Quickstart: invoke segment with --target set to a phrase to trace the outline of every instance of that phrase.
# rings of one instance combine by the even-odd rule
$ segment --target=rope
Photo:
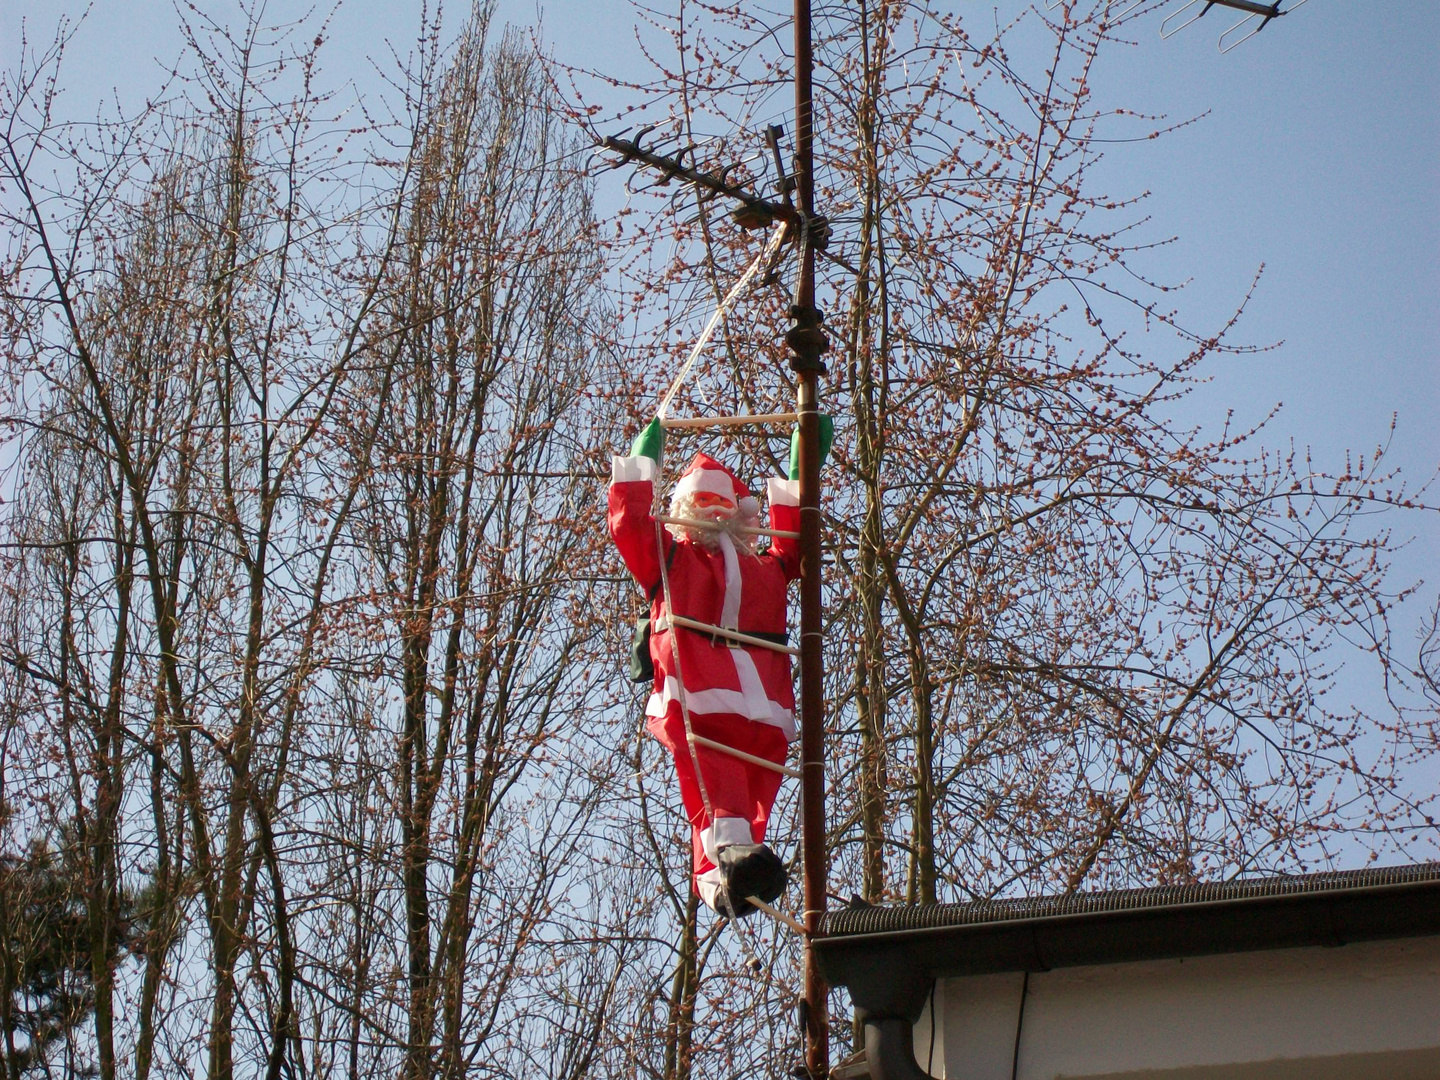
[[[682,717],[687,738],[687,745],[695,771],[698,786],[707,816],[713,825],[714,817],[712,807],[696,751],[682,668],[675,630],[672,625],[669,631],[669,642],[676,673]],[[662,588],[666,612],[673,612],[673,608],[667,562],[664,556],[664,538],[663,527],[658,519],[655,523],[658,555],[661,568]]]
[[[659,512],[659,484],[653,484],[652,515],[655,519],[657,550],[665,608],[672,615],[669,636],[687,745],[707,819],[713,832],[715,816],[697,753],[677,639],[667,562],[664,556],[664,531]],[[691,349],[686,360],[659,404],[656,415],[664,421],[670,405],[723,318],[762,267],[775,255],[787,232],[787,226],[783,222],[775,228],[763,249],[721,300]],[[724,904],[730,922],[736,932],[747,967],[756,974],[765,970],[754,951],[747,934],[736,914],[728,889],[723,891]],[[774,911],[767,905],[761,905],[762,910]],[[807,234],[802,231],[802,243]]]
[[[800,230],[797,247],[798,260],[803,267],[810,243],[809,222],[809,215],[801,215]],[[801,275],[797,274],[795,282],[794,303],[799,304],[801,284]]]
[[[665,419],[670,405],[701,352],[708,343],[719,323],[762,266],[767,263],[779,246],[787,231],[787,226],[782,222],[773,232],[765,247],[722,299],[695,343],[682,367],[661,401],[656,414],[661,420]]]

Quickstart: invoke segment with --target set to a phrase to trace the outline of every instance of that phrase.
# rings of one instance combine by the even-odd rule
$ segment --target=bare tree
[[[794,936],[767,923],[747,935],[764,971],[750,975],[739,940],[689,893],[685,819],[620,668],[633,593],[603,539],[603,458],[647,412],[698,322],[760,245],[686,193],[598,225],[584,168],[589,150],[540,58],[479,4],[452,41],[428,23],[409,62],[360,102],[323,91],[326,25],[188,15],[189,61],[141,114],[81,127],[53,115],[65,33],[4,80],[3,485],[0,611],[0,1016],[7,1066],[122,1075],[689,1077],[788,1068],[796,1052]],[[1194,431],[1173,421],[1177,402],[1232,344],[1234,326],[1190,332],[1145,271],[1139,202],[1096,190],[1093,168],[1113,127],[1137,121],[1097,110],[1089,83],[1096,58],[1118,43],[1103,4],[1031,11],[997,31],[918,3],[821,9],[822,191],[835,233],[824,261],[838,442],[827,475],[833,883],[875,901],[941,899],[1306,866],[1343,843],[1416,851],[1433,835],[1426,798],[1406,785],[1434,750],[1433,710],[1352,716],[1324,693],[1347,644],[1369,649],[1390,677],[1388,538],[1366,515],[1410,502],[1373,454],[1328,473],[1301,455],[1267,451],[1263,424]],[[780,20],[682,3],[672,30],[679,64],[644,88],[703,158],[726,165],[788,101],[787,62],[773,36]],[[782,277],[744,300],[683,402],[698,411],[774,411],[790,403]],[[42,1031],[18,1010],[32,957],[59,942],[65,970]],[[723,450],[755,477],[781,467],[783,433]],[[59,896],[62,920],[16,920],[20,899]],[[793,790],[775,808],[781,850],[794,850]]]
[[[590,430],[605,414],[586,328],[596,317],[598,272],[588,191],[534,55],[519,37],[494,35],[480,6],[452,45],[428,24],[413,67],[396,73],[392,120],[334,126],[342,106],[316,87],[325,27],[275,26],[245,15],[237,32],[197,11],[186,26],[192,63],[179,92],[88,137],[51,115],[66,32],[9,78],[4,152],[9,244],[4,302],[11,500],[4,520],[15,582],[6,595],[6,731],[23,785],[11,827],[17,839],[64,833],[83,888],[97,1069],[208,1075],[397,1072],[413,1077],[517,1070],[534,1056],[588,1073],[630,945],[605,894],[582,896],[592,853],[591,816],[614,768],[607,724],[589,722],[613,695],[595,661],[609,621],[596,613]],[[89,1039],[62,1038],[65,1054],[87,1054]]]
[[[461,37],[419,112],[412,186],[405,203],[399,256],[373,334],[386,340],[383,365],[367,377],[386,406],[383,422],[363,446],[363,511],[355,522],[374,562],[372,617],[381,641],[396,643],[373,661],[397,696],[396,773],[382,795],[396,808],[399,885],[403,892],[406,1076],[462,1075],[517,1034],[513,982],[525,969],[527,947],[576,870],[589,798],[580,791],[564,809],[551,806],[527,781],[533,772],[574,767],[545,759],[594,699],[590,680],[576,675],[596,633],[582,569],[594,556],[587,506],[594,496],[584,429],[574,427],[596,372],[582,330],[596,272],[587,190],[566,159],[574,147],[547,98],[536,58],[512,35],[491,46],[483,12]],[[505,807],[530,804],[528,820],[513,819]]]
[[[1387,578],[1390,533],[1371,513],[1417,506],[1377,453],[1335,457],[1336,469],[1266,444],[1268,416],[1195,428],[1175,420],[1182,400],[1223,355],[1254,352],[1235,337],[1243,307],[1221,328],[1193,330],[1173,306],[1172,287],[1146,276],[1149,234],[1140,197],[1105,190],[1095,177],[1109,139],[1164,135],[1166,125],[1096,105],[1095,62],[1126,35],[1109,3],[1030,6],[1005,25],[919,1],[816,7],[818,201],[835,233],[821,263],[831,348],[823,399],[838,415],[837,450],[824,478],[830,529],[827,648],[834,882],[869,901],[958,899],[1303,868],[1357,848],[1420,853],[1434,840],[1415,756],[1434,752],[1412,714],[1358,714],[1326,696],[1341,662],[1377,662],[1377,680],[1395,677],[1388,613],[1408,593]],[[787,11],[681,4],[666,15],[643,12],[658,41],[653,82],[604,81],[635,103],[698,163],[768,184],[762,125],[788,108]],[[627,279],[632,406],[640,417],[716,292],[755,253],[755,245],[692,193],[662,185],[633,200],[611,241]],[[708,367],[685,390],[695,412],[776,411],[793,399],[780,343],[784,328],[784,279],[733,311]],[[762,1059],[783,1042],[775,1009],[757,1007],[750,1022],[777,1035],[758,1039]],[[774,444],[737,447],[746,469],[773,469]]]

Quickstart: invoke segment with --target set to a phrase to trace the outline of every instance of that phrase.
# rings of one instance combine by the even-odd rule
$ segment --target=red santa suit
[[[652,512],[655,462],[647,456],[614,457],[608,499],[608,526],[626,565],[646,595],[652,594],[650,652],[656,676],[646,710],[648,728],[673,754],[686,811],[691,822],[696,890],[713,907],[720,874],[715,867],[717,849],[732,844],[761,844],[782,774],[700,745],[688,746],[680,701],[681,674],[693,733],[776,763],[784,762],[788,743],[796,737],[790,656],[783,652],[737,643],[693,629],[671,627],[661,581],[661,560],[667,558],[670,593],[676,614],[704,623],[759,636],[785,635],[787,584],[799,576],[799,545],[793,538],[773,537],[767,551],[749,554],[722,531],[716,550],[657,528]],[[677,492],[708,491],[738,500],[749,493],[721,463],[701,454],[677,483]],[[772,528],[794,532],[799,530],[798,482],[771,478],[767,484]],[[710,802],[708,814],[700,782]]]

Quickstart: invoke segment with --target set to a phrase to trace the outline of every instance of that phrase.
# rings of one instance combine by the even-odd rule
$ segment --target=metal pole
[[[824,795],[824,713],[822,640],[821,541],[818,376],[825,369],[819,358],[827,346],[815,302],[814,276],[815,250],[807,229],[802,226],[801,261],[791,316],[795,322],[786,338],[795,354],[791,362],[798,375],[796,411],[799,419],[800,481],[801,616],[800,620],[802,819],[805,924],[807,935],[804,975],[805,1066],[811,1080],[826,1080],[828,1073],[828,990],[809,944],[821,933],[826,901],[827,868]],[[811,17],[809,0],[795,0],[794,19],[795,40],[796,154],[794,169],[801,222],[814,219]]]

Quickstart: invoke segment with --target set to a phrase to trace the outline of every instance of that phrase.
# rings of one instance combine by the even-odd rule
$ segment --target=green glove
[[[631,445],[630,456],[645,456],[651,458],[658,465],[660,461],[664,439],[664,429],[658,416],[641,430]]]
[[[819,418],[819,440],[820,462],[822,466],[833,443],[834,431],[833,417],[822,414]],[[789,480],[798,480],[800,476],[800,450],[799,446],[800,434],[798,424],[792,432],[788,472]]]

